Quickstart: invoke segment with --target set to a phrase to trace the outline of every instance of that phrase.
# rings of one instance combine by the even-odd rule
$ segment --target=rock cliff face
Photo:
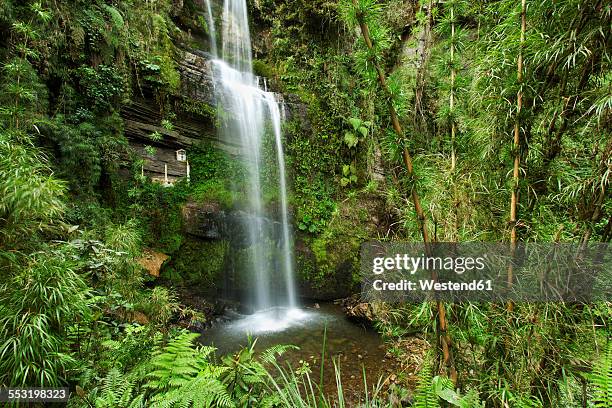
[[[171,104],[176,117],[172,122],[172,129],[162,126],[162,113],[163,109],[149,89],[142,89],[141,96],[133,98],[130,104],[123,107],[121,112],[125,126],[124,132],[136,154],[144,159],[144,171],[146,175],[160,179],[164,177],[164,168],[167,166],[170,180],[186,176],[186,166],[175,159],[175,152],[201,142],[205,142],[232,155],[240,154],[241,145],[239,139],[219,138],[217,130],[216,108],[213,75],[213,64],[208,53],[196,50],[183,51],[178,70],[181,76],[180,96],[170,96]],[[299,116],[305,124],[307,111],[297,96],[276,94],[277,99],[281,102],[286,121]],[[155,154],[149,154],[144,150],[144,146],[154,147]],[[151,134],[157,134],[162,137],[152,138]]]
[[[218,295],[225,297],[239,296],[246,288],[247,282],[239,275],[246,261],[244,250],[248,245],[247,233],[244,229],[244,218],[250,216],[246,213],[238,210],[226,210],[216,203],[209,202],[203,203],[187,202],[182,209],[183,229],[188,241],[187,247],[201,247],[199,257],[205,258],[209,256],[206,251],[207,247],[225,243],[229,249],[222,253],[223,259],[207,260],[207,262],[217,262],[220,266],[216,271]],[[313,283],[311,275],[302,273],[302,269],[314,273],[319,267],[315,256],[305,243],[298,238],[295,247],[298,286],[301,297],[306,299],[323,300],[333,300],[348,296],[355,290],[352,278],[353,264],[351,259],[342,259],[332,273],[328,274],[324,285]],[[265,227],[270,229],[271,236],[280,240],[281,224],[275,220],[265,218],[262,223]],[[180,250],[176,257],[182,257]],[[226,288],[219,288],[224,284]]]
[[[238,248],[247,247],[249,244],[246,231],[244,226],[248,218],[253,216],[241,210],[224,210],[219,204],[212,202],[197,203],[195,202],[189,202],[184,205],[182,210],[183,222],[183,229],[185,233],[197,239],[212,240],[227,240],[231,242],[233,247]],[[261,217],[259,221],[263,226],[264,229],[268,229],[270,232],[269,236],[274,240],[280,241],[281,233],[281,223],[273,219]]]
[[[203,143],[235,156],[240,155],[242,147],[239,140],[226,137],[219,138],[214,79],[214,64],[210,54],[183,46],[178,66],[181,81],[179,91],[161,98],[143,83],[129,104],[123,107],[121,113],[124,123],[124,131],[134,155],[143,159],[143,174],[161,182],[166,179],[171,183],[187,175],[187,161],[177,161],[177,151],[183,149],[189,152],[189,147]],[[172,270],[184,277],[187,281],[211,288],[211,293],[224,297],[228,295],[226,288],[231,287],[234,294],[245,289],[245,284],[237,275],[237,271],[244,268],[244,249],[248,244],[243,220],[250,215],[238,210],[229,210],[214,202],[187,202],[182,209],[183,227],[183,243],[178,252],[174,253],[163,269]],[[318,299],[334,299],[348,294],[350,289],[345,283],[350,280],[350,270],[340,265],[334,281],[323,287],[313,287],[306,278],[298,284],[304,297]],[[305,137],[311,132],[307,109],[297,95],[276,93],[285,121],[296,121],[303,131],[299,133]],[[263,223],[272,233],[272,238],[280,236],[280,223],[272,219],[265,219]],[[171,120],[172,126],[162,125],[168,111],[173,113]],[[316,260],[309,258],[312,263],[309,267],[316,268]],[[307,257],[300,250],[296,248],[302,258]]]

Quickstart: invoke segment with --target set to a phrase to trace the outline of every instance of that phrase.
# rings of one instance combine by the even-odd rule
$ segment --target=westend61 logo
[[[517,302],[584,301],[612,300],[612,253],[609,244],[594,244],[587,246],[572,244],[521,244],[511,251],[508,244],[492,243],[441,243],[429,244],[426,249],[423,244],[369,242],[362,245],[361,256],[362,298],[367,301],[379,300],[395,302],[401,301],[416,302],[433,299],[455,301],[485,301],[504,302],[510,300]]]

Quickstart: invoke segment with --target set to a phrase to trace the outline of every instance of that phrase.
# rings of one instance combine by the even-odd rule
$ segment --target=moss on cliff
[[[197,285],[204,292],[208,292],[214,294],[216,290],[222,287],[223,279],[222,274],[229,248],[229,243],[225,240],[216,240],[206,241],[191,239],[187,239],[173,256],[168,266],[162,273],[162,277],[166,278],[174,282],[186,284]]]

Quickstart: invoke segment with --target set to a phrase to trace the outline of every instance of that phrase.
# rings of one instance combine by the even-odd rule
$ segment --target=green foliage
[[[609,407],[612,403],[612,344],[609,340],[599,359],[595,362],[591,376],[590,375],[591,382],[594,388],[593,402],[595,407]]]
[[[158,340],[152,354],[143,358],[139,365],[125,374],[118,368],[110,369],[100,384],[84,397],[84,401],[94,401],[95,407],[106,407],[110,406],[131,407],[149,406],[153,407],[196,406],[234,406],[226,389],[218,377],[227,369],[209,364],[208,357],[215,349],[208,347],[197,347],[192,343],[200,335],[183,331],[175,335],[165,345]]]
[[[356,168],[354,164],[346,164],[342,166],[342,176],[343,176],[340,181],[341,185],[344,187],[352,183],[356,183],[358,179],[357,176],[357,172]]]
[[[181,230],[182,226],[181,205],[186,201],[187,193],[185,185],[179,185],[172,188],[166,188],[160,184],[147,181],[143,185],[137,184],[132,186],[125,198],[129,207],[129,212],[140,219],[143,230],[143,243],[147,246],[158,249],[167,254],[171,254],[178,250],[182,241]]]
[[[222,112],[218,112],[218,108],[213,107],[207,103],[202,102],[189,98],[184,98],[180,104],[179,109],[186,113],[198,115],[204,118],[206,118],[212,121],[216,124],[218,118],[218,114],[222,114]]]
[[[104,337],[100,343],[99,358],[95,365],[103,371],[117,369],[123,372],[130,370],[134,370],[134,375],[138,375],[142,376],[146,368],[146,361],[151,355],[151,351],[161,339],[161,333],[157,331],[154,327],[135,324],[126,324],[124,330]],[[89,386],[89,384],[81,379],[82,386]]]
[[[382,11],[383,7],[377,0],[358,0],[355,2],[352,0],[339,1],[340,15],[346,23],[352,26],[358,26],[363,21],[369,23],[380,19],[380,14]]]
[[[74,71],[82,94],[85,98],[88,105],[99,111],[105,111],[109,110],[120,102],[124,92],[124,79],[116,68],[104,65],[100,65],[94,68],[87,66],[83,66]]]
[[[170,320],[175,314],[178,311],[179,307],[176,296],[166,288],[158,286],[151,291],[150,295],[143,303],[143,310],[147,316],[150,316],[153,322],[163,328],[167,327]]]
[[[42,128],[43,133],[56,145],[56,161],[55,166],[63,179],[70,181],[71,192],[82,195],[94,195],[104,175],[115,174],[118,166],[117,162],[121,153],[126,151],[126,142],[120,135],[117,123],[117,116],[111,115],[99,119],[93,117],[92,113],[81,110],[78,114],[68,116],[58,115],[52,122],[45,124]]]
[[[309,276],[314,285],[324,288],[327,281],[335,278],[335,274],[339,270],[352,273],[352,279],[346,281],[346,276],[341,276],[343,281],[336,284],[353,290],[360,281],[359,269],[359,246],[375,234],[374,227],[368,222],[371,216],[376,216],[378,209],[375,201],[372,197],[362,193],[357,193],[350,196],[338,205],[329,221],[317,236],[312,239],[311,247],[317,262],[318,274]]]
[[[45,157],[39,150],[28,143],[27,136],[18,132],[2,131],[0,135],[0,223],[2,229],[0,236],[0,242],[4,240],[13,241],[22,234],[32,234],[38,230],[50,227],[63,212],[64,208],[63,196],[65,192],[65,184],[51,175],[51,171]],[[25,138],[25,145],[19,142]]]
[[[224,240],[199,242],[201,241],[186,240],[182,245],[171,261],[169,268],[163,273],[174,281],[183,281],[189,283],[196,283],[202,287],[204,291],[209,291],[213,292],[217,289],[218,285],[223,279],[221,273],[224,269],[229,249],[229,242]]]
[[[273,369],[267,372],[269,392],[263,406],[273,406],[299,408],[326,408],[350,406],[344,392],[339,359],[333,359],[333,377],[335,381],[336,395],[329,394],[313,383],[310,370],[307,363],[300,361],[301,366],[296,368],[290,366],[282,367],[275,359],[270,362]],[[364,399],[359,402],[359,407],[370,408],[390,408],[396,406],[396,403],[392,402],[394,395],[387,400],[383,395],[382,379],[379,379],[378,384],[370,388],[364,371],[363,375]],[[272,372],[278,372],[277,376],[273,376]]]
[[[77,264],[80,270],[92,278],[97,283],[98,289],[104,293],[112,295],[112,299],[109,306],[115,308],[132,308],[138,294],[134,289],[139,287],[143,283],[144,274],[140,265],[136,263],[135,258],[140,255],[142,239],[136,222],[132,221],[122,225],[106,224],[103,240],[95,239],[76,239],[69,242],[69,246],[75,251],[78,258]]]
[[[39,133],[40,113],[46,106],[46,90],[42,85],[33,66],[25,57],[36,58],[36,50],[28,48],[29,42],[38,38],[39,34],[33,24],[48,21],[48,15],[36,2],[29,11],[35,14],[28,24],[16,20],[13,24],[14,35],[11,39],[7,60],[2,63],[2,81],[0,97],[0,175],[0,242],[4,248],[0,252],[0,261],[5,257],[4,249],[20,247],[27,243],[26,238],[20,242],[19,238],[52,228],[63,212],[64,206],[62,199],[65,192],[65,184],[53,177],[46,156],[33,143],[35,133]],[[6,258],[14,258],[11,254]]]
[[[335,205],[333,197],[336,189],[331,184],[328,175],[335,173],[335,164],[339,160],[329,152],[334,147],[329,145],[330,141],[328,135],[319,135],[317,140],[313,141],[308,138],[299,137],[300,133],[300,122],[287,123],[283,130],[287,133],[288,144],[286,148],[287,160],[292,175],[293,187],[292,202],[297,209],[296,217],[299,229],[308,230],[313,233],[320,232],[330,218]]]
[[[439,400],[434,383],[432,372],[431,359],[428,360],[421,368],[419,372],[418,381],[415,394],[414,407],[417,408],[440,408]]]
[[[242,407],[248,407],[260,403],[264,406],[266,406],[265,400],[271,399],[262,392],[262,390],[266,384],[268,374],[263,364],[271,364],[275,361],[275,357],[281,355],[287,350],[294,347],[288,346],[278,345],[266,350],[261,354],[260,358],[256,358],[254,348],[256,342],[251,342],[249,346],[232,355],[223,356],[222,360],[224,365],[227,369],[221,376],[222,381],[235,402],[235,406]],[[264,401],[260,401],[263,397]]]
[[[154,147],[149,145],[145,145],[144,148],[145,153],[149,156],[152,157],[154,157],[156,153],[157,149]]]
[[[191,174],[191,184],[193,189],[192,196],[197,200],[201,202],[215,202],[219,204],[224,208],[230,208],[238,202],[242,198],[240,185],[236,186],[232,185],[234,180],[244,180],[245,175],[245,171],[237,161],[233,160],[224,152],[209,145],[204,145],[198,146],[194,146],[189,150],[188,155],[192,171]]]
[[[54,387],[64,384],[68,378],[68,371],[76,368],[76,362],[69,352],[69,346],[65,334],[69,326],[87,318],[89,311],[86,303],[88,289],[82,277],[75,272],[74,264],[64,251],[60,248],[47,253],[32,255],[27,264],[0,286],[0,337],[2,341],[0,345],[0,383],[6,385]]]
[[[357,118],[349,118],[348,121],[351,125],[354,131],[350,132],[346,132],[344,137],[344,141],[346,145],[350,148],[356,147],[359,142],[359,135],[365,139],[368,135],[368,128],[371,127],[371,123],[366,121],[364,122]]]
[[[462,397],[453,389],[452,381],[445,377],[435,376],[433,379],[433,386],[438,397],[452,405],[462,408],[484,408],[484,403],[481,403],[477,393],[472,390]]]
[[[124,376],[118,369],[114,368],[109,371],[103,380],[101,386],[92,393],[91,398],[94,402],[95,408],[109,408],[113,407],[124,408],[136,408],[144,406],[144,399],[142,394],[134,397],[135,389],[135,381],[128,376]]]
[[[298,228],[302,231],[306,231],[312,233],[318,233],[322,231],[336,208],[336,203],[320,192],[315,196],[322,196],[322,200],[318,202],[315,206],[309,208],[305,207],[301,208],[298,214]]]

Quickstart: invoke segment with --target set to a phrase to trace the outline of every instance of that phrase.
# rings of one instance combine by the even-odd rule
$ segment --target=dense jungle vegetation
[[[228,209],[245,199],[229,189],[232,156],[204,141],[189,148],[192,177],[168,189],[141,174],[142,158],[130,148],[124,108],[136,100],[149,99],[158,107],[157,131],[150,132],[151,146],[176,130],[185,116],[215,122],[216,108],[193,97],[180,73],[184,51],[209,49],[203,0],[2,0],[0,14],[0,386],[68,386],[74,392],[68,406],[105,407],[255,407],[347,406],[337,372],[331,363],[324,381],[338,382],[337,396],[319,393],[320,377],[306,366],[287,368],[282,360],[285,344],[258,353],[251,347],[220,359],[184,327],[210,319],[209,312],[185,305],[177,287],[195,285],[210,289],[220,285],[219,272],[228,251],[227,242],[195,244],[183,230],[182,209],[187,201],[210,203]],[[371,239],[423,242],[609,242],[612,237],[612,71],[612,4],[602,0],[249,0],[255,70],[275,91],[295,97],[307,112],[284,123],[297,252],[298,275],[316,295],[340,279],[349,286],[347,295],[359,292],[359,245]],[[430,302],[416,305],[374,304],[375,324],[392,356],[401,363],[411,357],[405,340],[418,334],[429,346],[415,382],[399,371],[393,384],[367,377],[361,407],[611,407],[612,403],[611,302],[512,304]],[[171,256],[160,279],[152,278],[138,261],[148,249]]]

